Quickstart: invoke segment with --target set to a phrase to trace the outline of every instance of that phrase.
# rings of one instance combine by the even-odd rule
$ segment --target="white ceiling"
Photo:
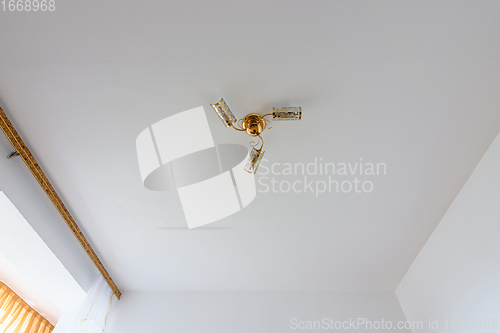
[[[394,290],[414,259],[500,129],[500,1],[246,1],[153,1],[127,2],[115,0],[56,1],[56,12],[3,13],[0,22],[0,99],[7,112],[122,290]],[[240,212],[199,230],[187,230],[177,193],[148,191],[141,183],[134,140],[142,130],[165,117],[203,105],[216,143],[248,143],[250,138],[224,127],[209,105],[224,97],[238,117],[250,112],[269,112],[272,106],[303,106],[303,122],[280,124],[265,133],[267,162],[311,162],[316,158],[333,163],[367,161],[387,164],[387,175],[369,178],[374,184],[373,193],[363,194],[259,193],[252,204]],[[301,179],[282,176],[277,180]]]

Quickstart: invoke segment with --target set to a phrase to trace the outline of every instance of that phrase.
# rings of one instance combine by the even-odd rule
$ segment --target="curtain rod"
[[[121,296],[121,292],[107,271],[81,230],[64,204],[48,179],[31,153],[17,132],[1,107],[0,108],[0,127],[5,135],[22,159],[35,178],[68,226],[109,286],[119,300]]]

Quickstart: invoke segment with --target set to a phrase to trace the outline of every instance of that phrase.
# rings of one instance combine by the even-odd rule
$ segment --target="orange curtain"
[[[0,280],[0,333],[51,333],[55,327],[52,324],[35,310],[4,283]]]

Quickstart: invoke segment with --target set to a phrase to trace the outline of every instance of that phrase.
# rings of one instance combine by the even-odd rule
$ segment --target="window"
[[[49,333],[53,331],[54,327],[50,322],[41,315],[4,283],[5,282],[0,281],[0,333]]]

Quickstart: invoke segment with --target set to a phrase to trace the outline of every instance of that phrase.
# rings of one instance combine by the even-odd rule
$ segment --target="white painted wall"
[[[394,292],[372,293],[324,292],[126,292],[116,306],[110,326],[110,333],[162,332],[203,333],[221,333],[270,332],[275,333],[311,330],[292,329],[294,325],[291,319],[296,318],[297,327],[301,321],[321,321],[325,318],[343,321],[351,319],[355,321],[359,318],[367,318],[372,321],[391,320],[394,324],[405,319]],[[373,332],[404,332],[407,330],[384,330],[380,329]],[[361,325],[360,332],[371,332]]]
[[[423,320],[439,318],[439,329],[429,329],[423,330],[430,332],[450,332],[454,330],[446,330],[446,318],[450,324],[453,319],[479,319],[484,322],[485,318],[500,318],[500,134],[492,144],[426,244],[421,251],[398,287],[396,293],[408,320]],[[477,327],[473,330],[478,331]]]
[[[0,134],[0,190],[5,194],[31,226],[78,283],[84,291],[88,290],[99,273],[68,227],[19,156],[9,159],[4,157],[15,150],[3,134]],[[64,195],[59,193],[62,197],[64,202]],[[49,179],[53,178],[48,174]],[[78,220],[78,216],[73,217]]]
[[[5,275],[5,282],[15,290],[19,290],[29,303],[33,304],[35,308],[40,307],[40,312],[46,315],[47,319],[53,323],[57,322],[62,311],[66,311],[81,303],[86,293],[32,227],[25,219],[4,193],[0,191],[0,254],[7,259],[0,262],[0,277]]]
[[[63,312],[52,333],[68,333],[72,324],[75,319],[76,315],[78,309],[74,309],[72,310]]]

